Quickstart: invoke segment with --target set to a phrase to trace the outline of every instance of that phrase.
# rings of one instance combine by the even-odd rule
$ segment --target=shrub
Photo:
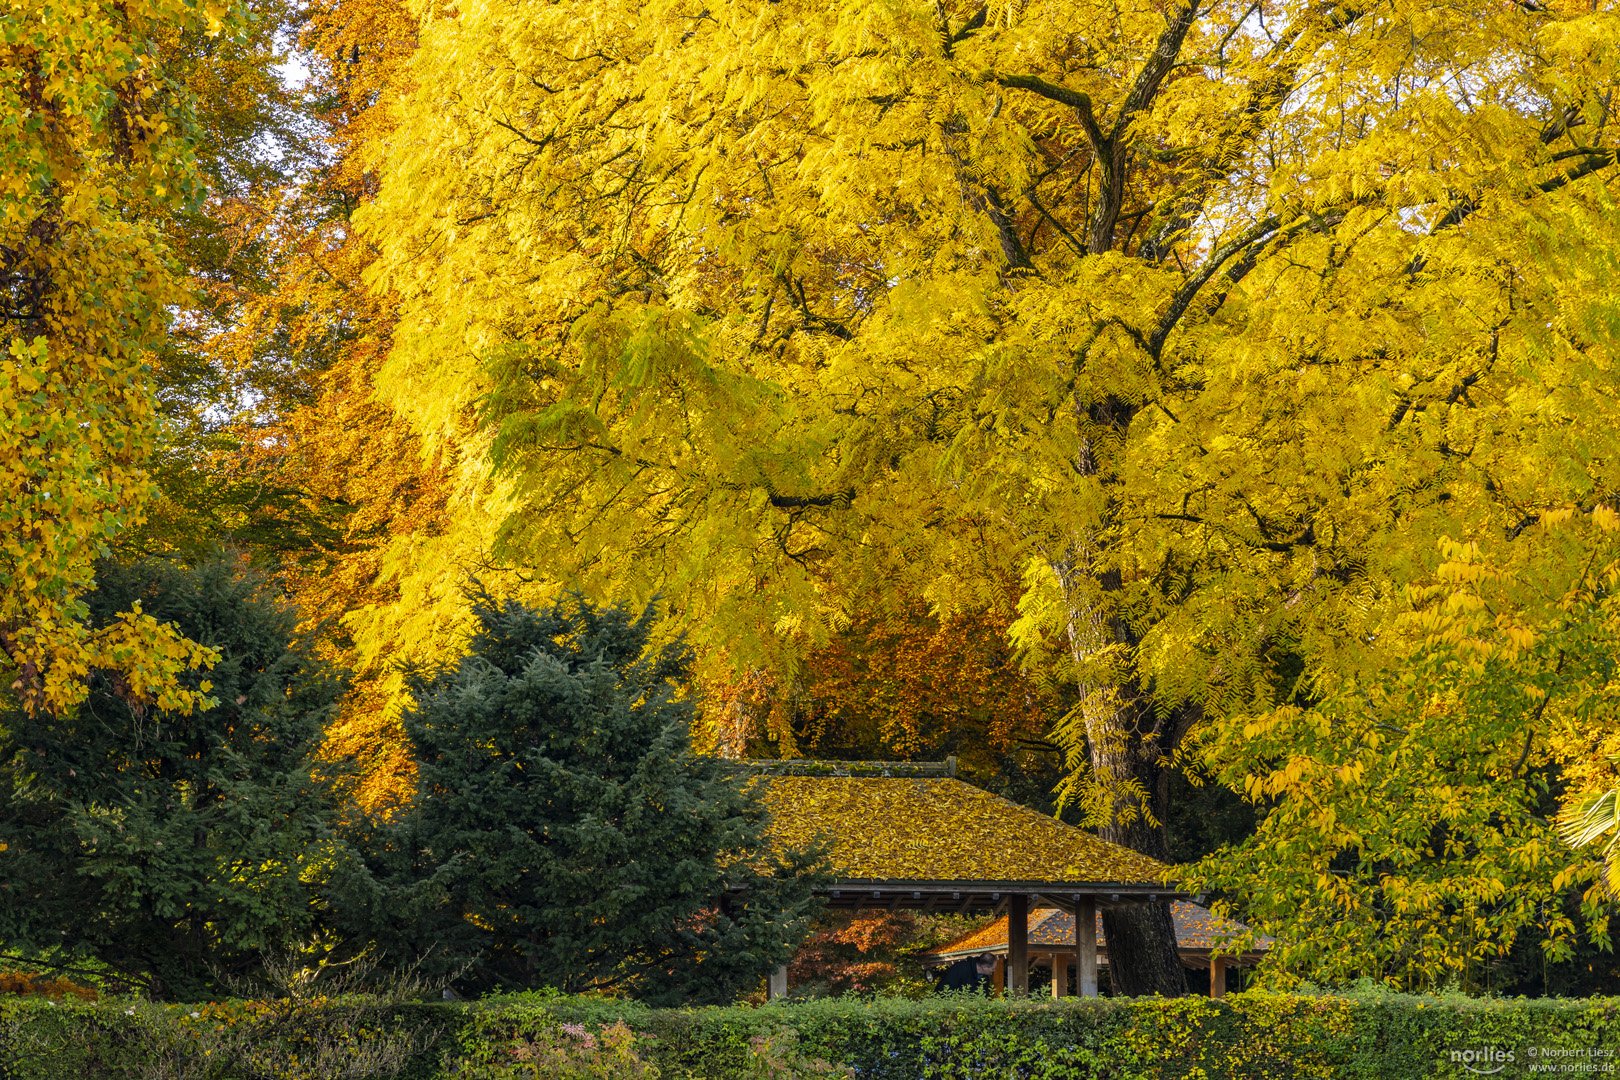
[[[98,995],[94,989],[59,976],[48,976],[26,972],[0,972],[0,995],[40,996],[51,999],[70,997],[86,1000],[95,1000]]]
[[[594,1024],[561,1017],[541,1007],[518,1005],[508,1009],[478,1010],[473,1021],[460,1031],[455,1050],[444,1056],[456,1075],[475,1080],[518,1080],[531,1077],[549,1080],[656,1080],[661,1071],[641,1055],[647,1040],[634,1032],[624,1019],[599,1013]]]
[[[1372,994],[1311,996],[1245,993],[1219,1001],[1194,998],[1041,1002],[942,996],[929,999],[830,999],[752,1007],[661,1009],[597,998],[526,995],[467,1003],[433,1002],[402,1004],[355,997],[269,1005],[232,1002],[191,1008],[123,1002],[0,998],[0,1080],[301,1080],[305,1077],[485,1080],[619,1078],[630,1080],[1085,1080],[1292,1080],[1296,1078],[1387,1080],[1472,1076],[1482,1054],[1514,1055],[1505,1075],[1523,1075],[1532,1048],[1555,1061],[1607,1066],[1620,1058],[1620,999],[1500,1000]]]

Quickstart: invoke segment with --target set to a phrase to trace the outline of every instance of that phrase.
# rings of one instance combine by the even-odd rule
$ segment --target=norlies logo
[[[1468,1071],[1482,1075],[1489,1075],[1499,1073],[1509,1064],[1514,1063],[1516,1055],[1514,1051],[1493,1047],[1458,1050],[1454,1049],[1450,1051],[1450,1061],[1461,1065]]]

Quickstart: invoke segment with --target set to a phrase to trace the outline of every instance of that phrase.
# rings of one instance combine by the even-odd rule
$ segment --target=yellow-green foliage
[[[175,686],[174,673],[209,661],[210,655],[134,609],[105,628],[89,630],[79,598],[92,584],[92,565],[111,539],[139,521],[149,485],[144,467],[156,432],[149,353],[182,295],[161,237],[160,217],[196,197],[194,164],[185,126],[185,91],[171,83],[159,60],[162,49],[183,33],[220,32],[225,6],[191,0],[147,0],[115,6],[91,3],[46,4],[23,0],[0,11],[0,369],[0,660],[9,690],[30,710],[66,711],[80,700],[91,667],[117,672],[132,699],[167,709],[188,709],[203,696]]]
[[[1569,957],[1578,932],[1563,895],[1573,885],[1585,886],[1586,932],[1607,946],[1612,902],[1596,859],[1573,853],[1558,837],[1550,810],[1560,783],[1575,796],[1611,784],[1620,735],[1613,720],[1617,686],[1613,659],[1620,629],[1613,593],[1620,580],[1620,517],[1601,502],[1588,512],[1562,506],[1527,516],[1518,529],[1473,543],[1444,542],[1433,574],[1408,586],[1405,606],[1333,684],[1322,680],[1309,706],[1286,704],[1215,729],[1204,749],[1218,776],[1269,809],[1253,842],[1203,861],[1193,887],[1221,887],[1279,938],[1272,960],[1286,971],[1335,982],[1373,974],[1405,987],[1488,984],[1488,969],[1528,933],[1554,961]]]
[[[1615,999],[1500,1001],[1385,995],[1341,997],[1247,993],[1226,998],[1126,999],[1050,1002],[953,996],[928,999],[827,999],[752,1007],[652,1010],[606,999],[519,996],[474,1003],[389,1003],[360,999],[311,1002],[289,1010],[235,1003],[190,1010],[124,1005],[0,1005],[11,1074],[19,1080],[185,1076],[208,1080],[240,1077],[313,1078],[455,1077],[662,1078],[666,1080],[787,1080],[857,1075],[865,1080],[1057,1080],[1099,1076],[1129,1080],[1426,1080],[1473,1075],[1491,1060],[1521,1070],[1533,1061],[1607,1065],[1620,1038],[1620,1008]]]

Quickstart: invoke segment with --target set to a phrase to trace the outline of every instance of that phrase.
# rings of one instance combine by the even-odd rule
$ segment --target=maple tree
[[[1565,315],[1602,302],[1612,204],[1615,11],[1601,4],[1193,3],[1082,4],[708,5],[473,4],[425,23],[396,112],[399,134],[372,149],[382,184],[357,219],[381,252],[371,280],[399,297],[401,318],[378,386],[430,441],[457,446],[499,524],[497,551],[598,592],[635,599],[659,592],[746,668],[822,640],[862,604],[906,588],[944,614],[982,606],[1009,573],[1026,583],[1014,642],[1077,686],[1080,703],[1060,726],[1079,798],[1105,837],[1160,852],[1167,775],[1191,734],[1313,693],[1435,560],[1439,536],[1471,539],[1607,490],[1608,394],[1594,401],[1574,388],[1607,386],[1602,342]],[[1167,911],[1110,913],[1107,933],[1135,990],[1178,987]]]

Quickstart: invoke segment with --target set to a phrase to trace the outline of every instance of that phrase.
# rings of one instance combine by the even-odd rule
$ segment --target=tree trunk
[[[1134,679],[1081,706],[1092,781],[1108,799],[1108,817],[1097,830],[1101,838],[1162,861],[1168,861],[1168,842],[1165,830],[1169,797],[1168,758],[1190,722],[1179,708],[1171,718],[1157,714]],[[1106,909],[1103,916],[1111,979],[1117,993],[1174,996],[1187,994],[1186,975],[1181,963],[1168,900]],[[1071,605],[1068,635],[1073,656],[1080,665],[1105,642],[1136,647],[1127,627],[1092,610]],[[1105,574],[1103,586],[1118,589],[1117,578]],[[1070,567],[1059,568],[1060,580]]]
[[[1117,736],[1123,740],[1111,754],[1104,746],[1093,750],[1093,767],[1117,783],[1122,781],[1147,794],[1145,806],[1116,808],[1125,812],[1097,832],[1104,839],[1160,860],[1168,860],[1168,845],[1164,824],[1168,809],[1168,773],[1164,763],[1166,754],[1157,744],[1156,729],[1144,731],[1139,725],[1144,709],[1117,709],[1114,715],[1124,728]],[[1111,976],[1116,992],[1128,995],[1185,995],[1188,991],[1185,969],[1181,962],[1168,900],[1105,909],[1103,919]]]
[[[1188,993],[1186,974],[1177,951],[1169,902],[1160,901],[1149,904],[1136,904],[1105,909],[1103,919],[1111,979],[1116,993],[1126,995],[1151,995],[1178,996]]]
[[[1168,900],[1104,909],[1103,923],[1114,990],[1119,994],[1179,996],[1188,992],[1185,970],[1182,966]],[[1167,855],[1167,840],[1162,823],[1166,815],[1167,773],[1156,761],[1140,761],[1142,755],[1125,753],[1109,764],[1116,779],[1135,780],[1149,793],[1155,825],[1139,816],[1098,829],[1102,838],[1163,861]]]

